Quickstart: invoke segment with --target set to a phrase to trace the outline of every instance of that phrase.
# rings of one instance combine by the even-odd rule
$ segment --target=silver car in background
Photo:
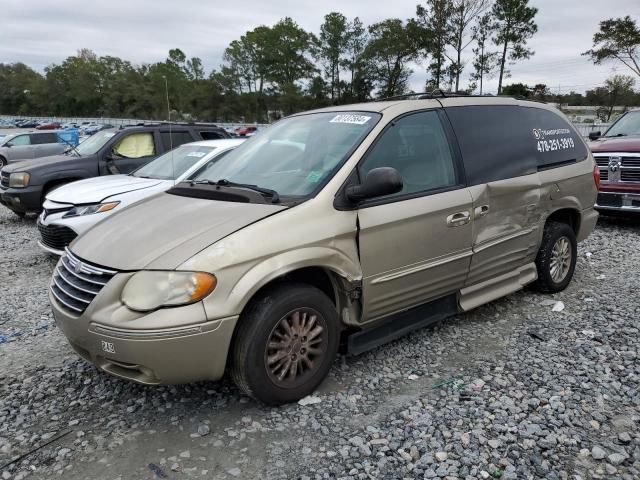
[[[15,161],[62,154],[71,146],[62,142],[56,132],[48,131],[44,132],[30,132],[11,134],[4,137],[0,138],[0,168]]]

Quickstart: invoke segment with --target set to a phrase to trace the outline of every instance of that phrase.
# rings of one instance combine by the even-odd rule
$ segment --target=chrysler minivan
[[[220,379],[227,370],[242,391],[267,404],[290,402],[312,393],[326,376],[338,351],[358,354],[453,314],[470,310],[531,284],[541,292],[558,292],[567,287],[574,273],[577,244],[593,231],[598,215],[594,208],[599,179],[595,161],[580,136],[561,113],[548,105],[498,97],[433,97],[426,95],[311,111],[285,118],[234,150],[194,178],[111,216],[75,240],[61,258],[52,277],[50,297],[56,321],[77,353],[110,374],[145,384],[168,384]]]

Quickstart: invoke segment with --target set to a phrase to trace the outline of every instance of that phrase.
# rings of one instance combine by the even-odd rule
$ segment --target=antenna
[[[166,99],[167,107],[167,111],[169,127],[170,153],[173,182],[175,187],[176,181],[175,169],[174,162],[173,142],[172,133],[172,129],[170,117],[170,107],[168,87],[168,82],[166,76],[162,75],[163,80],[164,78],[165,86]]]

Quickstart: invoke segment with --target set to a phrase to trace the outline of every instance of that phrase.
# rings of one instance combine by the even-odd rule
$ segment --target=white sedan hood
[[[99,203],[115,195],[121,194],[138,190],[151,188],[166,184],[166,188],[170,188],[173,182],[169,180],[148,179],[135,177],[128,175],[110,175],[91,178],[74,182],[64,185],[48,194],[46,199],[58,203],[79,205],[82,204]]]

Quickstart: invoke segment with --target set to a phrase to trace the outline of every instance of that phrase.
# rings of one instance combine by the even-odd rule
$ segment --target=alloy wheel
[[[295,388],[305,382],[317,372],[321,365],[328,346],[327,323],[321,314],[312,308],[297,308],[281,318],[271,331],[265,351],[265,364],[269,378],[278,386],[282,388]]]

